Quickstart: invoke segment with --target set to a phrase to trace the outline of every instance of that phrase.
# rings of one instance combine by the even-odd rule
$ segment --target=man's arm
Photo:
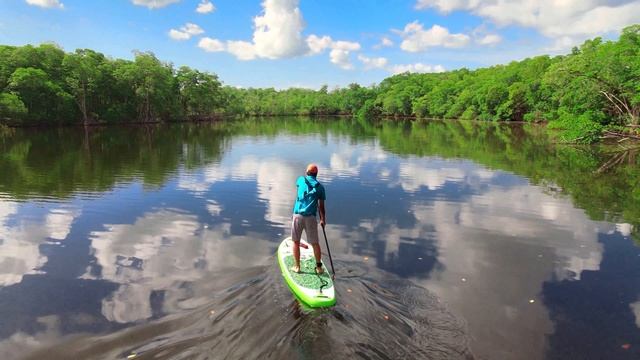
[[[320,223],[322,227],[324,227],[326,223],[326,216],[325,211],[324,200],[318,200],[318,204],[320,217]]]

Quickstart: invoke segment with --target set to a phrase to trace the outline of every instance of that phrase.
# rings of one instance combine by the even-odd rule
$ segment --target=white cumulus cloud
[[[331,46],[332,50],[330,52],[330,61],[341,68],[346,70],[350,70],[354,68],[353,64],[350,61],[350,54],[352,51],[356,51],[360,49],[360,44],[356,42],[340,41],[334,41]]]
[[[490,46],[495,45],[501,42],[503,38],[499,35],[495,34],[488,34],[483,36],[476,39],[476,43],[480,44],[481,45],[488,45]]]
[[[414,64],[399,64],[390,66],[386,69],[393,74],[398,74],[406,72],[419,73],[439,73],[447,71],[442,65],[431,65],[420,63],[416,63]]]
[[[439,0],[417,0],[416,9],[434,8],[443,13],[448,13],[455,10],[464,10],[489,20],[499,26],[516,25],[533,28],[548,37],[567,36],[571,35],[581,37],[586,37],[613,31],[618,31],[625,26],[640,22],[640,0],[619,0],[613,1],[599,0]]]
[[[196,10],[198,13],[205,14],[213,12],[217,8],[215,8],[214,4],[207,0],[202,0],[198,5]]]
[[[388,58],[382,57],[369,57],[359,54],[358,59],[364,66],[364,70],[379,69],[383,69],[394,75],[407,72],[416,73],[438,73],[446,71],[442,65],[430,65],[421,63],[407,64],[389,64]]]
[[[454,34],[450,33],[448,29],[438,25],[434,25],[429,29],[425,30],[422,24],[416,21],[406,25],[404,29],[398,33],[404,38],[401,44],[401,49],[410,52],[419,52],[427,50],[430,47],[437,47],[458,48],[466,46],[470,43],[470,36],[460,33]]]
[[[293,57],[305,54],[309,50],[301,32],[305,25],[302,15],[298,5],[299,0],[265,0],[262,4],[264,10],[263,14],[254,18],[255,29],[253,35],[253,41],[252,45],[256,56],[264,58],[273,59]],[[243,49],[242,54],[247,55],[247,50]],[[247,47],[243,43],[241,47]]]
[[[381,38],[380,43],[377,44],[372,47],[375,49],[380,49],[384,47],[390,47],[394,45],[394,42],[390,39],[387,37],[385,36]]]
[[[227,41],[227,51],[235,56],[240,60],[252,60],[257,57],[256,50],[252,43],[244,41]]]
[[[315,35],[310,35],[307,39],[307,45],[310,51],[310,54],[317,54],[322,53],[325,49],[330,48],[333,42],[330,36],[324,36],[320,37]]]
[[[184,32],[178,31],[180,30],[171,29],[168,33],[169,37],[170,37],[175,40],[187,40],[192,36],[189,34]]]
[[[482,24],[474,29],[471,33],[475,43],[479,45],[489,46],[493,46],[503,41],[502,37],[498,34],[489,30],[487,24]]]
[[[354,69],[353,65],[350,61],[349,55],[349,51],[340,49],[332,49],[330,53],[330,62],[338,66],[343,69],[348,70]]]
[[[418,9],[424,9],[432,7],[436,8],[440,11],[446,14],[454,10],[465,9],[470,9],[478,5],[482,0],[418,0],[415,6],[417,10]]]
[[[336,49],[348,51],[356,51],[360,49],[360,44],[356,42],[342,41],[336,41],[331,44],[332,49]]]
[[[30,5],[37,6],[45,8],[60,8],[60,9],[64,8],[64,5],[58,0],[26,0],[26,3]]]
[[[351,52],[360,50],[361,46],[358,42],[342,41],[343,40],[334,41],[330,36],[324,36],[320,37],[315,35],[310,35],[306,41],[309,49],[308,54],[311,55],[321,54],[325,49],[331,49],[329,55],[331,62],[343,69],[348,70],[354,69],[354,67],[350,60],[350,56]]]
[[[226,41],[225,50],[241,60],[251,60],[258,58],[276,59],[293,57],[303,55],[309,52],[309,47],[302,34],[305,24],[299,6],[299,0],[266,0],[262,2],[263,14],[253,18],[255,28],[251,42],[239,40],[232,40]]]
[[[219,40],[212,38],[207,37],[203,37],[198,43],[198,47],[208,52],[218,52],[225,51],[226,49],[225,45]]]
[[[383,57],[380,57],[370,58],[363,55],[358,55],[358,60],[360,60],[364,65],[365,70],[372,69],[380,68],[384,68],[387,64],[388,63],[388,59]]]
[[[195,24],[191,23],[187,23],[178,30],[172,28],[168,33],[171,38],[175,40],[187,40],[194,36],[204,33],[204,30],[199,26]]]
[[[235,56],[240,60],[252,60],[258,58],[274,59],[289,58],[304,55],[317,55],[330,48],[329,58],[331,62],[344,69],[354,69],[350,59],[351,52],[360,50],[360,44],[356,42],[342,41],[334,41],[331,37],[312,35],[304,38],[302,33],[305,25],[299,6],[299,0],[266,0],[262,2],[263,13],[253,19],[255,28],[251,42],[240,40],[229,40],[224,43],[219,40],[210,38],[203,38],[198,46],[206,51],[212,52],[225,51]]]
[[[148,9],[153,9],[165,7],[171,4],[179,2],[181,0],[132,0],[134,5],[144,6],[150,8]]]

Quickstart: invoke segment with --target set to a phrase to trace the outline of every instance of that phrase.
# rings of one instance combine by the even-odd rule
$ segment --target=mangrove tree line
[[[231,115],[342,115],[470,119],[492,121],[549,121],[553,127],[563,129],[567,140],[593,141],[607,127],[637,126],[640,121],[640,24],[624,28],[618,40],[606,41],[600,38],[589,40],[565,56],[541,56],[476,70],[462,69],[441,73],[420,74],[406,73],[389,77],[377,85],[364,87],[354,83],[344,88],[329,89],[325,86],[318,90],[293,88],[285,90],[224,87],[216,75],[162,62],[151,53],[136,51],[134,61],[113,59],[87,48],[68,53],[51,44],[18,47],[0,46],[0,119],[14,124],[87,123],[97,122],[170,121]]]

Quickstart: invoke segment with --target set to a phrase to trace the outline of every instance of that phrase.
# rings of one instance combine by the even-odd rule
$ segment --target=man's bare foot
[[[324,269],[321,267],[316,267],[315,270],[317,274],[321,274],[324,273]]]
[[[296,273],[300,273],[300,267],[299,265],[295,265],[291,267],[291,271]]]

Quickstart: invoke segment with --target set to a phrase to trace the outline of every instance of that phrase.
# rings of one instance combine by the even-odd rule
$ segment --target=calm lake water
[[[90,129],[24,129],[0,138],[0,359],[142,358],[402,359],[640,359],[640,167],[632,153],[620,166],[602,173],[596,170],[612,156],[603,149],[552,145],[542,127],[458,122],[367,122],[345,119],[269,118],[210,124],[114,127]],[[310,161],[320,164],[319,179],[327,189],[327,234],[337,273],[337,306],[314,311],[298,304],[282,280],[274,254],[280,241],[288,235],[296,181]]]

